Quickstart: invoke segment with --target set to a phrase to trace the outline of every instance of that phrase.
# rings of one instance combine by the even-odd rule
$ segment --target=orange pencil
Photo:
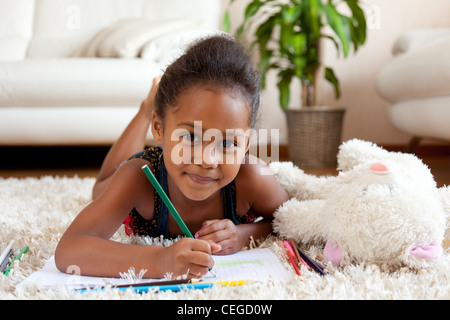
[[[288,261],[290,262],[294,269],[297,275],[301,276],[301,273],[299,269],[297,260],[294,254],[290,245],[287,241],[284,241],[283,243],[287,250]]]

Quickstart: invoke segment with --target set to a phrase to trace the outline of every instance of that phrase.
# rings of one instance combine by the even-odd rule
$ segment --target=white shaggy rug
[[[109,289],[103,292],[76,293],[63,287],[46,290],[36,287],[18,290],[16,286],[33,272],[39,270],[52,255],[61,236],[76,214],[90,201],[93,178],[42,177],[41,179],[31,178],[20,179],[10,178],[0,178],[0,245],[4,247],[11,240],[15,240],[15,246],[19,248],[27,245],[31,249],[22,258],[20,262],[15,263],[9,276],[0,275],[0,299],[185,299],[259,299],[263,300],[284,299],[450,299],[450,254],[448,248],[443,258],[432,269],[415,272],[405,269],[389,273],[370,265],[357,265],[345,268],[331,269],[330,275],[322,277],[303,268],[303,278],[294,278],[287,284],[282,285],[269,281],[237,287],[215,287],[211,289],[182,291],[177,293],[169,292],[136,294],[130,290],[123,292]],[[121,230],[113,238],[118,241],[128,242],[141,240],[128,238]],[[313,247],[307,250],[314,257],[321,248]]]

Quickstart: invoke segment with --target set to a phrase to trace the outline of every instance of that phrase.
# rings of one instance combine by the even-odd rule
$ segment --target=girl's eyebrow
[[[189,126],[194,128],[195,127],[193,123],[189,122],[180,122],[182,123],[178,123],[177,126],[186,125],[184,126]]]
[[[195,129],[196,128],[200,128],[198,127],[200,126],[195,126],[195,124],[191,122],[181,122],[176,125],[178,126],[187,126]],[[245,136],[245,134],[242,134],[239,130],[235,130],[234,135],[237,136]],[[210,129],[206,129],[201,126],[200,127],[202,129],[202,133]],[[228,133],[226,132],[220,131],[219,129],[215,129],[221,132],[224,136]]]
[[[202,129],[202,133],[203,132],[206,130],[201,126],[196,126],[194,123],[190,122],[180,122],[182,123],[178,123],[177,126],[186,126],[190,127],[194,129],[197,128],[197,129],[200,128]]]

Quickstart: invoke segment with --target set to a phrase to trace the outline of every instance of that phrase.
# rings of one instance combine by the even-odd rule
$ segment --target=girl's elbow
[[[54,256],[55,260],[55,264],[58,270],[64,273],[70,273],[68,268],[72,265],[70,262],[72,256],[72,260],[74,256],[70,254],[70,250],[67,247],[64,241],[60,241],[57,246],[55,252]]]
[[[61,242],[60,242],[57,247],[55,251],[55,255],[54,256],[55,260],[55,264],[58,270],[65,273],[67,269],[65,262],[63,251],[61,247]]]

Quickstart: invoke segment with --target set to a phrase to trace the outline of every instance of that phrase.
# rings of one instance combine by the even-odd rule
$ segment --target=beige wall
[[[435,28],[450,27],[450,0],[364,0],[364,6],[368,15],[369,32],[366,44],[354,56],[353,52],[348,59],[337,58],[333,44],[327,43],[324,47],[324,62],[334,69],[341,83],[342,95],[341,100],[335,101],[332,87],[324,81],[319,84],[319,103],[326,105],[338,105],[347,107],[347,113],[344,126],[343,139],[360,138],[384,145],[406,144],[410,136],[402,133],[395,129],[389,122],[386,109],[387,104],[376,91],[375,82],[378,73],[383,66],[393,59],[391,52],[392,45],[401,34],[409,30],[419,28]],[[267,128],[279,128],[281,137],[280,141],[281,145],[287,142],[286,133],[286,124],[283,112],[278,105],[278,93],[276,87],[276,80],[273,76],[266,91],[262,95],[262,112],[261,126]],[[236,0],[231,12],[233,26],[238,25],[242,18],[244,8],[248,0]],[[299,105],[300,90],[296,90],[292,104]],[[223,0],[223,8],[227,4],[229,0]]]

